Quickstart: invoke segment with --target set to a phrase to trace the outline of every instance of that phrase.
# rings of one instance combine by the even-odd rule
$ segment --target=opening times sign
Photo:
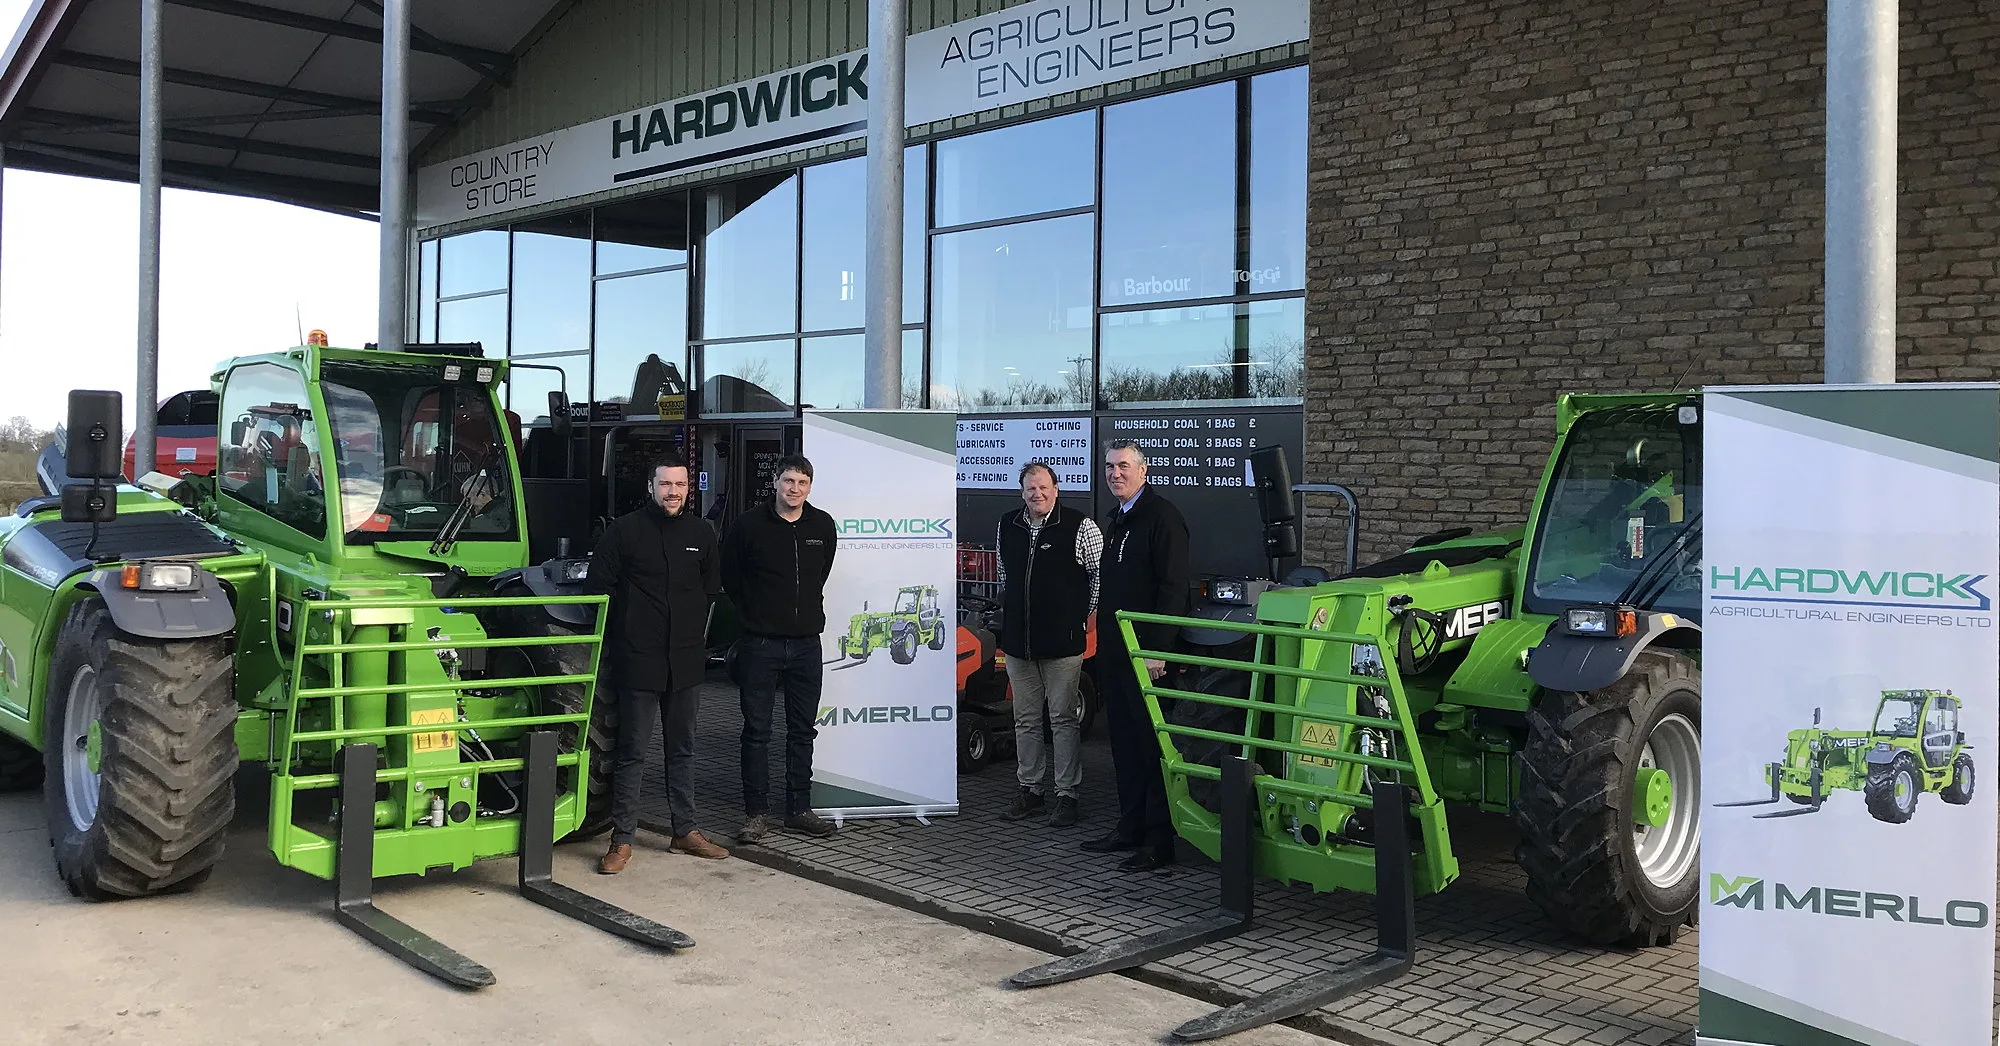
[[[1091,417],[1041,417],[997,419],[960,419],[957,424],[957,484],[960,489],[1019,490],[1019,469],[1031,461],[1045,461],[1057,474],[1058,486],[1066,490],[1090,490],[1094,469]]]

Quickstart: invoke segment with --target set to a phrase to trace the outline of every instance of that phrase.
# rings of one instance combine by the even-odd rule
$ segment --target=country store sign
[[[424,167],[417,174],[416,223],[428,227],[471,220],[786,151],[858,138],[866,133],[868,55],[859,50]],[[1303,41],[1308,33],[1307,0],[1039,0],[911,36],[906,44],[906,119],[913,126]]]

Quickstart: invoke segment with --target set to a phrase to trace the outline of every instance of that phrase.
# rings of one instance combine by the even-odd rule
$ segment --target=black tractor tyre
[[[916,629],[912,626],[897,630],[891,635],[890,651],[895,664],[906,665],[914,661],[918,645]]]
[[[993,739],[984,726],[972,724],[962,720],[958,733],[958,767],[960,773],[976,773],[992,761],[994,748]]]
[[[587,840],[611,830],[612,781],[620,712],[615,693],[601,682],[595,687],[587,736],[589,767],[584,818],[577,829],[557,842]],[[487,620],[495,638],[553,637],[579,634],[577,630],[551,619],[540,603],[515,607],[497,607]],[[590,648],[580,644],[509,647],[527,658],[536,676],[589,674]],[[558,714],[574,712],[582,707],[586,689],[581,683],[539,685],[537,714]],[[570,725],[558,729],[558,752],[576,752],[577,730]],[[531,593],[522,585],[501,593],[526,599]],[[572,780],[564,780],[565,787],[574,787]],[[563,770],[566,779],[574,771]]]
[[[1954,761],[1954,773],[1952,781],[1940,794],[1940,798],[1946,803],[1953,805],[1967,805],[1972,801],[1975,785],[1975,776],[1973,762],[1969,755],[1961,754]]]
[[[931,639],[927,643],[928,648],[934,651],[944,649],[946,637],[946,631],[941,622],[934,627]]]
[[[1642,870],[1632,820],[1632,790],[1639,759],[1657,726],[1676,713],[1689,719],[1698,736],[1700,725],[1700,673],[1693,660],[1673,652],[1649,651],[1640,654],[1622,680],[1590,693],[1547,691],[1528,714],[1529,737],[1519,757],[1520,789],[1512,813],[1520,835],[1515,857],[1526,873],[1528,898],[1554,923],[1593,944],[1647,947],[1672,944],[1681,927],[1693,922],[1699,897],[1699,853],[1676,882],[1656,886]],[[1687,782],[1676,781],[1675,807],[1699,802],[1698,779],[1690,796]]]
[[[1864,797],[1869,813],[1878,820],[1888,823],[1906,823],[1914,814],[1919,797],[1924,788],[1923,781],[1912,758],[1906,753],[1898,756],[1886,771],[1870,772],[1864,786]],[[1900,779],[1906,786],[1907,803],[1898,803],[1897,783]]]
[[[5,793],[29,790],[42,784],[45,772],[41,753],[26,744],[6,735],[0,735],[0,793]]]
[[[191,888],[207,878],[224,853],[226,831],[235,813],[234,779],[240,763],[234,732],[238,714],[232,646],[226,637],[173,641],[134,636],[118,630],[100,596],[88,595],[71,607],[56,641],[45,708],[45,804],[58,875],[74,895],[95,901],[145,896]],[[73,700],[95,698],[100,751],[95,812],[74,812],[68,781],[66,751],[83,743],[88,733],[72,737],[66,725]]]

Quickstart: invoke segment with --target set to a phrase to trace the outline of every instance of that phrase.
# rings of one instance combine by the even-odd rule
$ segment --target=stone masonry
[[[1313,0],[1306,479],[1347,483],[1361,496],[1364,557],[1382,555],[1443,526],[1494,526],[1524,519],[1551,444],[1557,393],[1646,391],[1724,383],[1818,382],[1822,373],[1825,0]],[[1995,380],[2000,363],[2000,28],[1985,0],[1906,0],[1901,6],[1898,380]],[[1321,562],[1339,546],[1338,528],[1315,524],[1308,541]]]

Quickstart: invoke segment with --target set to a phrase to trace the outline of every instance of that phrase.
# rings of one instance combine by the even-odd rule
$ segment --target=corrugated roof
[[[381,5],[375,0],[167,0],[163,15],[165,183],[172,186],[262,197],[344,213],[372,215],[378,207],[381,76]],[[35,0],[9,46],[0,73],[0,137],[9,167],[135,182],[138,162],[140,7],[138,0]],[[577,0],[427,0],[415,8],[409,73],[413,149],[457,123],[494,87],[507,83],[518,55]]]

